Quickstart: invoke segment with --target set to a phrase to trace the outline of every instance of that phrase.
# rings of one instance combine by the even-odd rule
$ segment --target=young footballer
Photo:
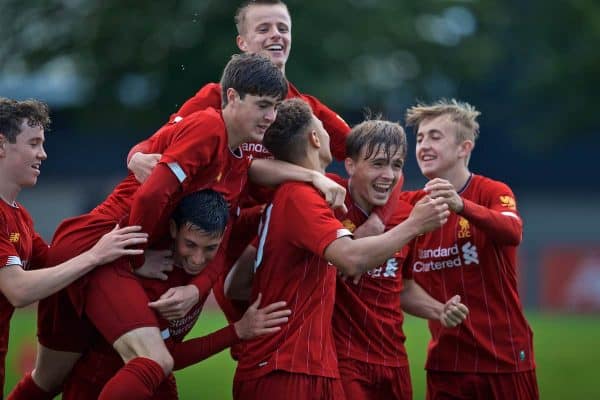
[[[296,399],[318,398],[323,399],[345,398],[339,376],[336,351],[331,325],[335,296],[336,268],[348,276],[356,276],[382,264],[414,237],[443,224],[448,213],[444,200],[424,199],[415,206],[406,220],[382,235],[352,240],[350,231],[339,221],[316,190],[302,183],[289,182],[280,186],[264,213],[258,242],[251,299],[256,299],[260,292],[264,299],[280,298],[286,302],[292,311],[289,321],[280,331],[264,339],[259,338],[248,341],[242,346],[235,375],[233,393],[235,399],[259,399],[269,397]],[[332,159],[328,134],[306,103],[299,99],[291,99],[282,103],[276,120],[265,135],[264,144],[275,157],[322,173]]]
[[[412,202],[422,196],[445,200],[452,212],[445,226],[416,238],[406,265],[406,276],[423,287],[432,296],[442,302],[449,294],[458,293],[470,309],[469,319],[456,329],[447,330],[437,321],[428,322],[432,337],[429,345],[426,365],[427,373],[427,398],[431,400],[444,399],[535,399],[539,397],[536,379],[532,332],[525,318],[517,289],[517,250],[522,238],[522,222],[513,192],[506,184],[471,172],[468,163],[479,133],[478,111],[468,103],[443,100],[430,105],[420,104],[410,108],[406,115],[407,124],[413,126],[416,134],[416,158],[423,175],[430,179],[423,191],[409,194],[408,199]]]
[[[3,392],[4,376],[4,364],[8,344],[10,320],[15,307],[24,307],[58,291],[96,267],[122,256],[140,254],[142,250],[125,248],[146,242],[147,235],[139,232],[140,228],[136,226],[120,229],[113,224],[102,237],[98,237],[91,245],[90,249],[72,258],[60,263],[48,262],[48,246],[35,230],[32,218],[24,207],[17,202],[18,195],[23,188],[35,186],[40,173],[41,165],[48,158],[44,148],[45,132],[50,122],[48,108],[44,103],[34,100],[18,101],[0,97],[0,397]]]

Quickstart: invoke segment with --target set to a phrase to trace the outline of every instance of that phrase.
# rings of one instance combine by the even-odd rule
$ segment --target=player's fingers
[[[286,317],[292,314],[292,311],[289,309],[285,310],[277,311],[270,313],[266,314],[264,317],[266,319],[275,319],[283,317]]]
[[[263,310],[263,313],[267,314],[282,308],[286,306],[288,304],[284,301],[278,301],[280,302],[273,303],[268,305],[261,309],[262,312]]]
[[[262,327],[267,328],[278,326],[284,324],[288,322],[289,318],[285,317],[282,317],[282,318],[266,320],[262,322]]]
[[[258,329],[255,331],[255,335],[258,336],[275,333],[281,330],[281,327],[273,327],[269,328]]]
[[[252,308],[256,310],[259,308],[261,300],[262,300],[262,293],[259,293],[255,302],[251,304],[249,308]]]
[[[120,228],[118,224],[117,224],[113,230],[114,231],[119,234],[124,234],[137,232],[141,232],[142,227],[138,225],[134,225],[121,228]]]
[[[144,250],[142,249],[120,249],[117,253],[121,256],[127,256],[140,255],[144,254]]]

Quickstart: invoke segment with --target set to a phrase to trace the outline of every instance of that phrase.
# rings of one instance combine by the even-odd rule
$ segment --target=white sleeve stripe
[[[187,176],[181,167],[177,162],[172,162],[167,164],[168,166],[177,178],[181,184],[182,183],[183,183],[187,177]]]
[[[336,233],[336,238],[340,238],[346,236],[353,236],[352,232],[351,232],[347,229],[343,228],[345,229],[338,229]]]
[[[171,335],[170,336],[170,331],[168,327],[160,332],[161,334],[162,339],[165,340],[169,339]]]
[[[17,256],[9,256],[5,265],[5,266],[16,265],[23,266],[21,259]]]
[[[503,215],[505,215],[514,218],[518,220],[520,220],[519,216],[513,212],[505,211],[504,211],[500,213]]]

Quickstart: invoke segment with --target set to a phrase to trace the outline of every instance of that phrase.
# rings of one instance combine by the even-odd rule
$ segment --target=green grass
[[[580,399],[600,399],[600,384],[597,371],[600,360],[600,318],[596,316],[576,316],[528,313],[528,317],[535,334],[534,339],[538,369],[537,372],[541,398],[545,400]],[[200,398],[209,399],[231,399],[231,384],[235,365],[227,352],[223,352],[200,364],[177,373],[181,400]],[[6,388],[12,388],[17,378],[18,355],[31,351],[34,337],[35,319],[33,311],[18,311],[13,318],[7,366]],[[405,326],[405,331],[408,338],[407,347],[410,357],[415,400],[424,399],[424,372],[423,368],[427,341],[429,337],[424,321],[408,317]],[[224,319],[218,311],[205,311],[192,334],[199,335],[213,331],[225,325]]]

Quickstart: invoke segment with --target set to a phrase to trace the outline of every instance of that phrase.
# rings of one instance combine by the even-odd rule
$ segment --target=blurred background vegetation
[[[589,375],[600,356],[598,347],[581,340],[600,336],[600,188],[597,163],[600,144],[600,113],[597,109],[600,90],[600,58],[596,47],[600,41],[600,2],[593,0],[289,0],[293,37],[292,52],[286,68],[287,77],[303,92],[315,95],[353,125],[362,119],[366,108],[402,122],[405,109],[419,100],[427,102],[443,97],[455,97],[475,104],[481,111],[481,137],[471,161],[472,170],[509,183],[515,190],[525,225],[519,267],[522,298],[534,325],[543,398],[600,398],[600,388]],[[0,95],[20,99],[35,97],[50,103],[54,123],[46,144],[49,155],[37,188],[23,192],[21,200],[31,212],[42,235],[49,240],[60,220],[92,209],[125,174],[125,157],[131,145],[151,134],[205,83],[217,81],[231,54],[237,52],[233,15],[240,2],[225,0],[131,1],[102,0],[0,0]],[[418,341],[411,353],[417,398],[422,396],[422,361],[425,344]],[[410,150],[405,170],[407,189],[424,183]],[[229,383],[232,363],[226,365],[202,363]],[[213,386],[221,393],[230,393],[210,376],[197,393]],[[575,324],[572,316],[545,313],[586,313],[584,326]],[[428,335],[423,328],[408,336],[423,339]],[[35,338],[31,327],[19,338]],[[9,367],[9,389],[16,368]],[[215,309],[206,316],[220,319]],[[11,351],[20,351],[13,341]],[[25,310],[23,318],[33,319]]]
[[[514,185],[550,187],[564,168],[574,172],[563,185],[590,190],[590,173],[583,160],[594,155],[591,144],[599,145],[600,118],[595,108],[600,90],[600,61],[594,43],[600,43],[600,3],[592,0],[531,1],[503,0],[435,0],[413,1],[385,0],[289,0],[288,4],[293,18],[293,45],[286,75],[302,91],[317,96],[351,123],[359,122],[366,107],[400,121],[406,108],[417,100],[428,101],[453,96],[474,103],[482,112],[482,149],[477,150],[473,161],[491,165],[490,175],[510,180]],[[153,132],[204,83],[218,80],[223,67],[231,54],[237,52],[233,15],[240,2],[223,0],[187,0],[155,2],[60,0],[0,0],[0,95],[19,98],[36,97],[49,101],[55,113],[55,130],[68,130],[80,135],[111,141],[124,136],[132,142]]]

